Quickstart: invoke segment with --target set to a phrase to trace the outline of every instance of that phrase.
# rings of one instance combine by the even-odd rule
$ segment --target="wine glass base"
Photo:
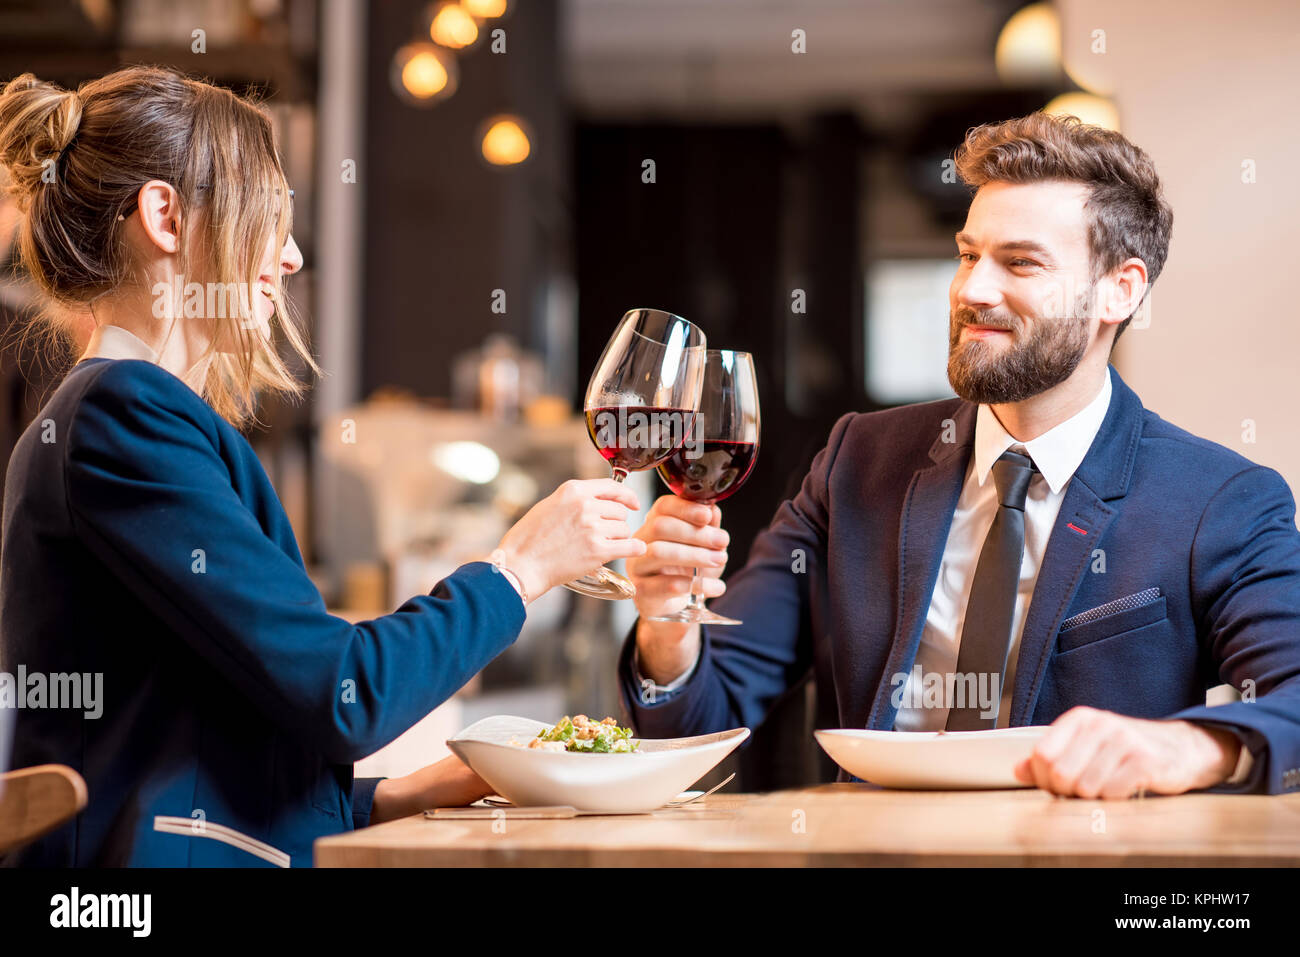
[[[623,600],[633,598],[637,590],[630,580],[606,567],[601,567],[595,573],[583,576],[565,584],[566,588],[588,597],[609,600]]]
[[[695,609],[687,607],[678,612],[646,618],[651,621],[720,625],[742,625],[742,621],[726,617],[705,609]]]

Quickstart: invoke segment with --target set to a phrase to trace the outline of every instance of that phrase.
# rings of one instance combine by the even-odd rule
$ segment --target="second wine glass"
[[[691,435],[684,444],[659,466],[659,475],[678,498],[706,505],[716,504],[736,492],[750,475],[757,460],[760,435],[760,416],[757,386],[752,358],[749,353],[726,350],[707,350],[700,408]],[[705,608],[697,567],[694,571],[687,606],[678,612],[652,617],[648,620],[739,626],[741,621],[717,614]]]

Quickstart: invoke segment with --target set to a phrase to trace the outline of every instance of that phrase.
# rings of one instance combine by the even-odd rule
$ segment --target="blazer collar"
[[[1125,496],[1130,485],[1142,428],[1144,408],[1138,397],[1126,384],[1113,365],[1108,365],[1111,393],[1105,415],[1087,452],[1073,474],[1100,499],[1108,500]],[[978,404],[959,399],[959,405],[953,416],[952,432],[948,435],[941,433],[929,450],[929,458],[938,465],[951,465],[954,458],[960,456],[963,472],[975,443]]]
[[[977,481],[981,487],[987,482],[993,463],[1012,446],[1026,450],[1054,494],[1058,493],[1068,483],[1093,442],[1108,409],[1112,390],[1108,366],[1102,378],[1102,384],[1091,401],[1072,416],[1034,439],[1021,443],[1008,433],[990,405],[980,404],[976,412],[974,446],[974,466]]]

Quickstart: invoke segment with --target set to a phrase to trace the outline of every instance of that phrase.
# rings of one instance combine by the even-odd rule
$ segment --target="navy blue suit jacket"
[[[1178,428],[1147,410],[1112,368],[1113,394],[1101,429],[1069,484],[1045,553],[1025,621],[1009,725],[1047,725],[1072,706],[1085,705],[1144,718],[1184,719],[1234,730],[1255,759],[1247,781],[1221,790],[1279,792],[1300,788],[1300,542],[1292,493],[1279,473]],[[759,723],[779,696],[812,670],[817,683],[820,726],[889,729],[894,726],[896,677],[911,671],[973,444],[977,406],[959,398],[840,418],[796,496],[782,504],[722,596],[711,603],[720,613],[744,620],[743,626],[703,628],[703,655],[687,684],[666,696],[640,693],[630,665],[635,636],[629,636],[620,659],[622,694],[629,718],[645,737],[692,735]],[[1155,587],[1156,598],[1061,631],[1064,619]],[[1255,700],[1206,708],[1205,690],[1225,681]]]
[[[89,806],[74,821],[19,852],[17,863],[40,865],[262,866],[266,861],[221,839],[228,828],[285,852],[293,865],[311,865],[313,839],[367,824],[376,780],[353,780],[352,763],[391,741],[442,702],[516,638],[524,620],[523,602],[505,578],[484,562],[467,565],[392,614],[354,625],[329,613],[305,569],[291,526],[257,457],[247,441],[177,377],[147,361],[92,358],[75,366],[16,445],[6,479],[0,559],[0,671],[103,674],[103,713],[95,720],[74,709],[18,709],[13,754],[15,768],[56,761],[76,768],[88,782]],[[186,835],[154,829],[156,816],[192,823]]]

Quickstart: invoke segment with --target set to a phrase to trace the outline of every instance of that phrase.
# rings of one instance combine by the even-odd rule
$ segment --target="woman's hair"
[[[970,129],[955,154],[955,169],[963,181],[975,190],[989,182],[1028,183],[1052,180],[1074,181],[1090,187],[1085,212],[1094,281],[1133,257],[1141,259],[1147,268],[1148,289],[1161,272],[1168,253],[1173,218],[1153,162],[1146,153],[1117,132],[1082,123],[1076,116],[1060,116],[1037,112],[1026,116]],[[1132,319],[1131,315],[1118,326],[1112,347]]]
[[[9,174],[7,188],[23,214],[18,240],[20,259],[46,300],[37,322],[68,345],[74,340],[73,323],[97,299],[144,280],[135,268],[119,214],[130,213],[141,187],[150,180],[163,180],[178,190],[181,214],[179,270],[185,281],[240,294],[224,297],[213,319],[213,352],[219,338],[239,344],[234,352],[215,352],[203,387],[204,398],[229,422],[240,427],[253,420],[258,389],[299,396],[304,389],[271,342],[266,342],[247,319],[260,286],[261,256],[274,237],[277,258],[291,227],[290,193],[276,153],[271,119],[255,102],[168,69],[139,66],[118,71],[69,91],[24,73],[0,90],[0,164]],[[277,261],[273,274],[280,329],[296,357],[313,373],[320,373],[294,316],[288,313]],[[186,321],[178,309],[172,322]]]

